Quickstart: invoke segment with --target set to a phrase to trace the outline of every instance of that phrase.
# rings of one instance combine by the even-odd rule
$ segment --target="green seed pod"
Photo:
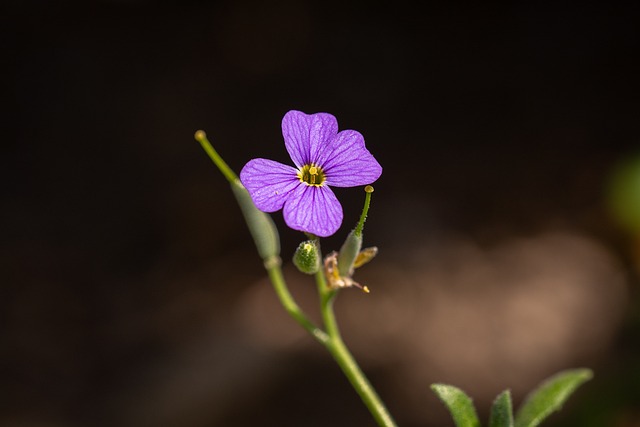
[[[356,230],[352,230],[347,237],[339,252],[338,259],[338,271],[340,276],[345,277],[349,277],[353,274],[354,264],[361,250],[363,238],[361,233],[356,234]]]
[[[320,258],[317,245],[313,240],[308,240],[300,243],[293,256],[293,263],[298,269],[300,271],[306,274],[313,274],[317,273],[320,267]]]
[[[244,217],[255,243],[258,252],[261,258],[266,262],[279,257],[280,249],[279,235],[275,226],[270,216],[256,208],[248,192],[238,179],[231,184],[232,190],[239,204]]]

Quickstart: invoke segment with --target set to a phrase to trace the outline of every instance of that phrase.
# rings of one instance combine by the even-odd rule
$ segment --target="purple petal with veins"
[[[332,139],[320,156],[318,163],[322,166],[323,170],[326,175],[326,184],[331,186],[342,187],[350,187],[371,184],[379,178],[382,172],[382,168],[372,155],[366,148],[363,136],[359,132],[352,130],[346,130],[338,133],[336,137]]]
[[[303,185],[297,176],[297,170],[290,166],[274,161],[266,159],[258,158],[250,161],[244,166],[240,174],[240,179],[242,183],[247,189],[253,201],[257,208],[265,212],[274,212],[281,209],[292,191],[297,187]]]
[[[292,110],[285,115],[282,121],[282,131],[286,148],[295,165],[299,168],[307,164],[313,163],[317,163],[318,154],[323,148],[326,142],[334,138],[338,131],[338,126],[336,118],[332,115],[327,113],[320,113],[308,115],[299,111]]]
[[[290,228],[311,233],[321,237],[326,237],[335,233],[339,228],[343,219],[343,212],[340,204],[332,190],[328,187],[307,186],[303,184],[294,190],[287,201],[285,203],[283,212],[285,221]]]

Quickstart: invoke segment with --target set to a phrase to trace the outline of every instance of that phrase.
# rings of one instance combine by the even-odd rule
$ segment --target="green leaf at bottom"
[[[512,409],[512,404],[511,395],[509,390],[504,390],[494,401],[491,410],[489,425],[489,427],[513,427],[514,423]]]
[[[591,370],[587,369],[576,369],[563,371],[549,378],[529,394],[524,403],[516,415],[515,423],[515,427],[534,427],[538,425],[553,412],[559,410],[571,394],[583,383],[592,378],[593,374]]]
[[[479,427],[480,425],[472,400],[461,390],[453,386],[442,384],[432,384],[431,388],[445,404],[449,410],[457,427]]]

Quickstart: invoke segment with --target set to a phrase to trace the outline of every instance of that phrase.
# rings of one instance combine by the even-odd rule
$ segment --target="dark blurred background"
[[[364,243],[380,246],[380,256],[355,276],[373,290],[368,296],[351,289],[340,294],[337,307],[346,340],[399,423],[405,426],[452,426],[447,413],[428,388],[432,382],[449,382],[469,391],[485,421],[493,396],[511,387],[516,405],[539,381],[563,368],[592,367],[596,375],[548,425],[640,426],[640,327],[638,301],[639,232],[618,225],[607,204],[611,171],[637,153],[640,141],[639,25],[633,6],[522,2],[495,4],[352,2],[165,1],[123,0],[85,2],[4,0],[0,7],[2,149],[0,179],[3,191],[0,230],[0,424],[13,427],[138,426],[368,426],[374,423],[326,352],[287,318],[273,294],[226,182],[192,137],[195,130],[204,128],[220,153],[237,172],[253,156],[288,162],[279,122],[289,109],[336,114],[342,129],[358,129],[385,170],[374,195]],[[286,271],[292,291],[315,316],[314,284],[290,269],[289,258],[303,235],[285,228],[278,212]],[[346,217],[339,234],[322,242],[325,251],[336,248],[359,214],[364,193],[357,189],[338,189]]]

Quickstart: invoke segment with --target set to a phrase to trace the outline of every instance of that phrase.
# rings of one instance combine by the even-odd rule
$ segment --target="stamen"
[[[309,170],[310,177],[311,181],[311,184],[316,184],[316,177],[318,173],[318,171],[317,167],[313,166],[311,166]]]
[[[309,185],[316,186],[322,186],[326,178],[321,168],[312,164],[308,164],[299,169],[298,175],[301,181]]]

